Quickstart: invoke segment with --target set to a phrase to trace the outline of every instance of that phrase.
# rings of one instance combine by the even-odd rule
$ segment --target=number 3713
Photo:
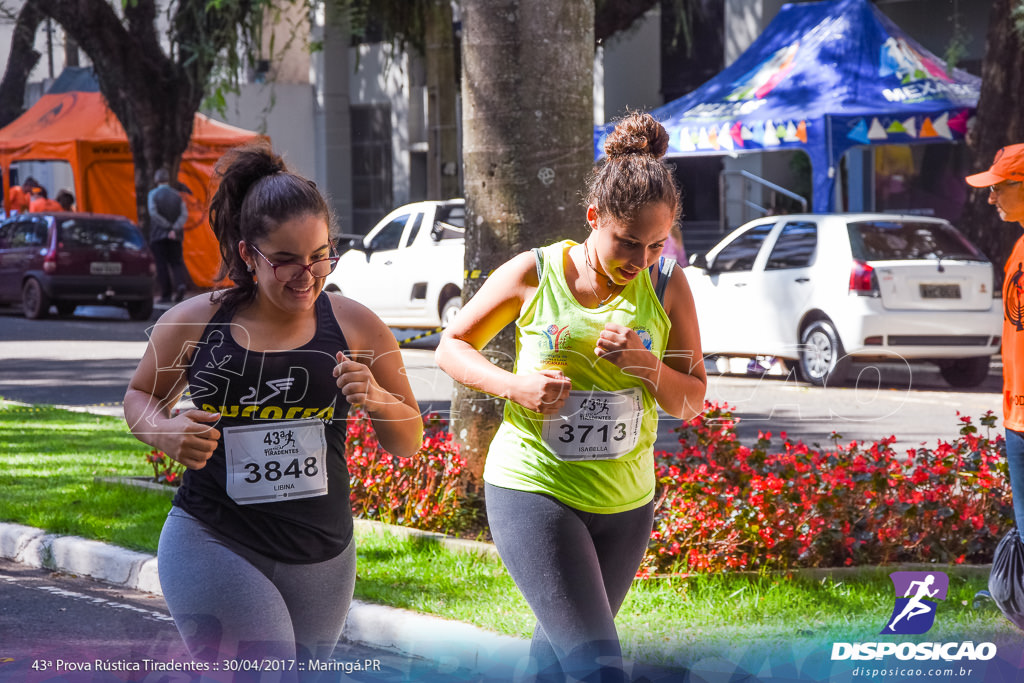
[[[576,425],[564,424],[560,426],[562,433],[558,438],[562,443],[586,443],[592,432],[597,432],[593,435],[603,443],[608,443],[611,434],[611,440],[620,441],[626,438],[626,424],[620,422],[612,426],[605,424],[596,428],[592,425]]]

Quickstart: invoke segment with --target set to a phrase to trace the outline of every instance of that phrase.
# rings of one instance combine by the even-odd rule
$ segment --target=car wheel
[[[40,282],[34,278],[30,278],[23,284],[22,297],[23,312],[26,318],[33,319],[39,319],[47,317],[49,313],[50,301],[49,297],[43,289]]]
[[[969,388],[978,386],[988,377],[990,368],[990,358],[985,356],[961,359],[947,360],[939,363],[940,372],[944,380],[954,388]]]
[[[152,298],[148,298],[143,300],[129,302],[126,306],[131,320],[142,321],[149,320],[153,313],[154,305]]]
[[[77,307],[77,304],[70,302],[56,302],[56,306],[59,317],[72,317]]]
[[[849,370],[849,360],[845,355],[842,345],[833,325],[828,320],[818,320],[805,327],[801,335],[800,355],[797,365],[797,370],[802,380],[818,386],[837,385],[844,381]]]
[[[446,328],[454,321],[455,317],[461,309],[462,303],[461,295],[457,295],[448,298],[444,303],[440,310],[440,315],[441,327]]]

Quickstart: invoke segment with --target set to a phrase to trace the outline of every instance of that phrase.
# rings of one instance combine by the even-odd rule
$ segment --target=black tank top
[[[222,431],[229,427],[314,418],[325,423],[327,493],[316,497],[240,505],[227,494],[224,434],[204,469],[187,471],[173,503],[225,536],[270,558],[289,563],[311,563],[327,560],[341,553],[351,543],[353,526],[349,496],[349,479],[345,458],[346,418],[349,407],[333,376],[337,352],[349,350],[326,293],[321,293],[315,303],[316,331],[311,341],[300,348],[276,352],[252,352],[237,343],[238,327],[232,334],[232,312],[221,307],[208,323],[193,354],[188,373],[190,396],[197,408],[222,414],[215,427]],[[287,467],[287,457],[280,466]]]

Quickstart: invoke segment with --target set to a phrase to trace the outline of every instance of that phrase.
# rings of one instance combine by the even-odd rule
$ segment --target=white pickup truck
[[[443,201],[424,201],[399,207],[380,220],[365,237],[353,241],[350,249],[343,254],[334,272],[327,277],[325,289],[339,292],[371,308],[389,327],[426,329],[447,326],[461,307],[461,292],[464,270],[464,242],[465,208],[462,198]]]

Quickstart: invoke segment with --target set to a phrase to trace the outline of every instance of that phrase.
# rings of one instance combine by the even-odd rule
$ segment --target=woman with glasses
[[[207,297],[195,297],[171,308],[155,325],[146,351],[130,383],[123,407],[134,436],[187,466],[187,470],[161,534],[158,552],[160,582],[171,614],[192,656],[202,661],[328,659],[339,639],[353,592],[356,565],[345,453],[346,416],[351,405],[366,410],[382,446],[395,456],[412,456],[421,444],[422,422],[394,337],[374,313],[349,299],[323,291],[324,279],[338,263],[333,247],[336,229],[330,209],[313,182],[288,171],[280,157],[263,145],[235,149],[218,166],[220,184],[208,210],[223,260],[222,273],[234,284]],[[173,410],[186,388],[195,409]]]

